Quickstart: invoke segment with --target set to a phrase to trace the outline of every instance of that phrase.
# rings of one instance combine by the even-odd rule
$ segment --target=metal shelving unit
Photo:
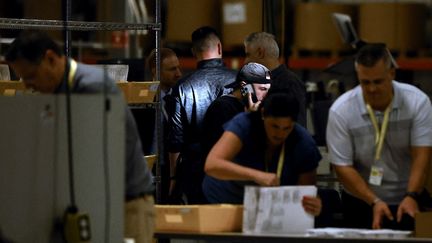
[[[95,22],[73,21],[51,20],[26,19],[0,18],[0,28],[5,29],[34,29],[57,30],[62,30],[66,29],[72,31],[104,31],[127,30],[147,30],[160,31],[161,23],[126,23],[104,22]]]
[[[155,0],[155,23],[127,23],[105,22],[92,22],[64,20],[51,20],[29,19],[0,18],[0,29],[30,29],[49,30],[78,31],[105,31],[128,30],[149,30],[155,32],[156,65],[156,79],[160,81],[160,58],[161,36],[161,0]],[[160,161],[164,160],[163,151],[162,116],[162,102],[157,102],[159,103],[142,104],[141,107],[157,107],[156,118],[157,140],[158,149],[156,163],[155,162],[156,170],[155,180],[156,188],[156,202],[159,202],[161,197],[161,180]],[[65,4],[68,5],[69,1]],[[68,45],[70,43],[64,43]]]

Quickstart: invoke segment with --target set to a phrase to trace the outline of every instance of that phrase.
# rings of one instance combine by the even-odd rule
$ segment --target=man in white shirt
[[[378,228],[413,229],[413,217],[422,205],[421,195],[428,194],[424,190],[424,184],[427,168],[431,157],[432,137],[432,108],[428,96],[413,86],[394,81],[395,71],[391,55],[384,44],[369,44],[360,49],[355,62],[355,66],[360,85],[342,95],[335,102],[330,109],[327,130],[327,141],[332,163],[339,179],[345,188],[342,194],[344,217],[346,221],[346,226],[360,228]]]

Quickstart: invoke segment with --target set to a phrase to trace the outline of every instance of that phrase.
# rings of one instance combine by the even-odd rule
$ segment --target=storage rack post
[[[0,18],[0,29],[20,29],[57,30],[78,31],[105,31],[128,30],[148,30],[155,31],[156,67],[156,76],[157,80],[160,80],[160,57],[161,35],[161,4],[160,0],[156,0],[155,9],[155,23],[129,23],[107,22],[66,21],[58,20],[23,19],[11,18]],[[156,164],[155,162],[156,170],[156,174],[154,180],[156,184],[156,202],[160,202],[161,196],[161,179],[160,162],[164,159],[163,152],[164,148],[162,142],[163,138],[162,129],[162,102],[156,102],[156,116],[157,142],[158,146]],[[160,96],[160,90],[158,95]]]

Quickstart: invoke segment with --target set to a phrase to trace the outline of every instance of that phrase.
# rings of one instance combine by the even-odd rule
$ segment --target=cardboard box
[[[119,88],[123,91],[125,98],[128,104],[153,103],[157,90],[158,92],[159,82],[157,81],[147,81],[145,82],[118,82],[117,84]]]
[[[25,93],[27,89],[26,88],[24,83],[20,81],[0,81],[0,95],[9,96],[14,96],[19,93]]]
[[[417,213],[415,216],[415,237],[430,238],[432,238],[432,232],[431,228],[432,222],[432,212],[420,212],[422,213]]]
[[[150,169],[148,170],[152,170],[154,165],[155,164],[157,159],[157,155],[147,155],[145,156],[144,156],[146,160],[148,168]]]
[[[323,51],[340,50],[345,47],[335,25],[332,20],[332,13],[337,12],[353,16],[355,12],[355,9],[353,5],[334,3],[317,3],[314,2],[310,3],[298,3],[295,10],[294,43],[295,48],[313,51]]]
[[[219,31],[219,24],[220,20],[219,14],[220,2],[215,0],[202,0],[198,1],[194,0],[167,0],[167,19],[165,39],[169,42],[184,42],[191,43],[191,34],[196,29],[203,26],[210,26]]]
[[[408,3],[362,3],[359,8],[359,38],[368,42],[381,42],[386,43],[388,48],[402,50],[416,50],[425,46],[426,43],[425,30],[427,20],[426,13],[427,9],[424,4]]]
[[[222,42],[224,47],[234,47],[243,46],[243,42],[245,37],[249,34],[253,32],[258,32],[262,31],[262,4],[263,6],[262,0],[222,0]]]
[[[52,20],[62,20],[62,12],[59,10],[62,9],[62,2],[57,0],[44,0],[44,5],[38,0],[26,0],[24,4],[22,4],[24,16],[21,17],[28,19]],[[61,31],[53,30],[48,30],[46,31],[54,40],[63,40],[63,35]]]
[[[221,204],[215,205],[156,205],[156,231],[166,231],[189,232],[240,232],[242,227],[243,208],[241,205]]]

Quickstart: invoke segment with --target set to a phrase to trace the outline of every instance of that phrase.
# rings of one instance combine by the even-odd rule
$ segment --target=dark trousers
[[[342,222],[341,221],[341,213],[342,215],[341,206],[341,199],[338,191],[332,189],[318,188],[318,195],[321,199],[322,203],[322,209],[320,215],[315,218],[315,228],[328,227],[341,227]]]
[[[202,188],[203,177],[204,172],[200,173],[194,172],[196,173],[190,171],[184,171],[182,172],[182,176],[178,178],[178,182],[177,182],[180,189],[185,195],[187,200],[186,204],[207,204],[208,202],[205,196],[204,195]]]
[[[168,196],[169,192],[170,180],[170,168],[168,159],[166,159],[165,163],[161,164],[160,167],[160,193],[160,197],[159,199],[156,195],[156,189],[155,191],[156,204],[170,204],[169,198]],[[156,165],[154,165],[153,168],[153,175],[156,175]],[[169,157],[164,157],[167,158]]]
[[[171,204],[209,204],[203,192],[202,188],[202,184],[204,176],[204,172],[203,163],[200,162],[199,157],[197,158],[187,160],[180,156],[177,162],[176,173],[176,185],[172,196],[170,200]],[[183,194],[186,198],[186,201],[182,200],[184,199]]]
[[[342,208],[344,220],[344,226],[348,228],[372,228],[373,214],[372,207],[363,201],[357,198],[350,195],[343,190],[341,197],[342,201]],[[400,230],[414,230],[414,219],[410,216],[406,214],[403,215],[401,222],[397,223],[397,210],[399,205],[389,205],[389,208],[392,213],[394,220],[392,221],[384,217],[381,227],[382,228]]]

